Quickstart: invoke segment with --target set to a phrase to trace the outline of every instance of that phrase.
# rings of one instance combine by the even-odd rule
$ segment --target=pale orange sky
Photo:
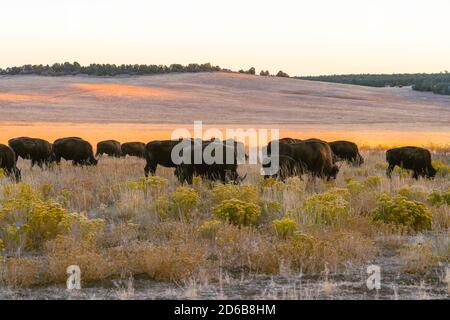
[[[275,72],[281,69],[292,75],[348,73],[438,72],[450,69],[450,48],[448,18],[450,10],[450,0],[433,0],[359,1],[355,0],[277,1],[216,1],[196,0],[186,1],[164,0],[151,1],[137,0],[120,1],[112,0],[16,0],[1,2],[2,16],[0,20],[0,42],[2,46],[0,58],[0,67],[27,64],[50,64],[56,62],[77,61],[82,64],[97,63],[134,63],[159,64],[208,62],[236,70],[253,66],[258,70],[265,69]]]

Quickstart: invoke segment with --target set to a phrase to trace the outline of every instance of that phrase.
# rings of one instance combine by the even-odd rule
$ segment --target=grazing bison
[[[146,177],[150,174],[154,175],[156,171],[157,166],[160,165],[166,167],[176,167],[176,164],[172,160],[172,151],[175,146],[179,144],[181,140],[162,140],[158,141],[152,141],[148,143],[145,147],[145,151],[146,165],[144,169]]]
[[[37,138],[23,137],[19,137],[17,138],[13,138],[8,141],[9,146],[13,149],[15,153],[17,158],[20,157],[24,159],[31,159],[31,167],[33,167],[36,163],[41,169],[44,164],[48,167],[51,163],[55,161],[55,156],[52,148],[52,144],[45,140]]]
[[[115,140],[105,140],[107,141],[102,141],[97,143],[97,146],[96,157],[101,156],[104,154],[106,154],[111,157],[121,157],[122,155],[121,146],[120,142],[119,142]]]
[[[97,165],[97,161],[94,156],[92,147],[90,143],[80,138],[74,137],[70,137],[68,138],[63,138],[55,140],[53,145],[53,149],[55,154],[56,161],[59,165],[62,157],[66,160],[72,160],[72,165]]]
[[[418,179],[419,175],[425,177],[432,178],[436,175],[436,171],[433,167],[431,163],[431,156],[430,152],[426,149],[418,147],[409,146],[403,147],[390,149],[386,151],[386,160],[389,165],[386,171],[387,176],[390,177],[393,170],[396,165],[404,169],[413,170],[413,178]]]
[[[332,151],[328,143],[317,140],[310,140],[290,144],[282,143],[279,144],[279,156],[287,156],[295,160],[301,167],[303,172],[308,172],[317,177],[326,177],[328,181],[332,178],[335,179],[339,170],[339,169],[334,163]],[[272,157],[277,155],[271,154]]]
[[[149,142],[145,147],[145,151],[146,165],[144,170],[147,177],[150,174],[155,174],[158,165],[165,167],[174,168],[178,165],[172,160],[172,153],[173,149],[181,143],[196,144],[200,144],[204,142],[202,140],[182,139],[177,140],[158,140]]]
[[[183,160],[190,159],[189,163],[184,162],[176,166],[175,174],[181,183],[187,182],[188,184],[192,184],[193,178],[195,176],[199,176],[205,179],[215,181],[220,181],[223,183],[232,182],[237,184],[243,181],[245,177],[240,177],[237,172],[238,162],[236,148],[232,145],[227,145],[220,141],[204,141],[206,142],[192,144],[182,151]],[[201,161],[195,162],[195,153],[204,154],[205,149],[210,148],[205,152],[211,156],[216,160],[210,163],[209,160],[202,157]],[[216,155],[216,151],[222,153]]]
[[[282,155],[278,155],[278,168],[279,168],[277,173],[272,175],[265,175],[264,177],[265,179],[270,177],[274,178],[278,178],[284,182],[287,178],[293,176],[301,176],[303,173],[303,169],[301,164],[290,156]],[[271,163],[263,164],[264,169],[270,167]]]
[[[355,165],[359,166],[363,164],[364,160],[360,153],[356,144],[352,142],[346,141],[335,141],[331,142],[328,142],[337,160],[341,160],[346,161]]]
[[[199,139],[180,139],[178,140],[172,140],[150,141],[145,147],[145,159],[146,157],[145,175],[155,174],[158,165],[171,168],[171,167],[175,168],[182,162],[181,157],[183,157],[182,149],[185,148],[192,147],[195,145],[201,145],[205,147],[212,143],[220,143],[220,145],[225,146],[226,145],[229,149],[233,149],[234,153],[234,159],[240,162],[246,157],[242,143],[233,141],[233,144],[229,141],[221,142],[213,140],[214,139],[204,141]],[[172,151],[174,151],[174,155],[177,159],[175,164],[172,155]],[[174,150],[175,146],[179,149]]]
[[[13,149],[8,146],[1,144],[0,145],[0,168],[3,169],[7,176],[12,177],[18,182],[20,181],[21,177],[21,173],[20,169],[17,168],[16,163],[16,156]]]
[[[141,142],[127,142],[122,144],[121,149],[122,156],[126,156],[126,155],[139,157],[140,158],[145,158],[145,144]]]

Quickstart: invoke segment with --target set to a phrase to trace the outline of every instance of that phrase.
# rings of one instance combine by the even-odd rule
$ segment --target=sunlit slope
[[[192,125],[194,120],[201,120],[207,125],[265,127],[278,127],[291,135],[310,136],[321,132],[323,137],[338,138],[345,137],[347,131],[352,133],[351,138],[368,144],[400,141],[416,140],[422,144],[431,143],[444,144],[450,140],[450,97],[412,91],[408,88],[375,88],[270,77],[264,77],[225,73],[185,74],[109,78],[80,76],[68,77],[50,77],[28,76],[0,77],[0,143],[13,135],[36,135],[52,137],[71,133],[81,135],[86,132],[92,140],[102,139],[96,133],[119,139],[137,138],[147,139],[154,136],[142,132],[152,130],[155,136],[167,136],[176,125]],[[85,128],[83,132],[76,131],[81,127]],[[399,133],[404,133],[400,139]]]

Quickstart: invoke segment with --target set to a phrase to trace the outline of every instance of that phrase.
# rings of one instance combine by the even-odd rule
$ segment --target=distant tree
[[[260,71],[260,76],[270,76],[270,74],[268,70],[265,71],[263,70]]]
[[[281,70],[275,75],[278,77],[289,77],[289,75]]]

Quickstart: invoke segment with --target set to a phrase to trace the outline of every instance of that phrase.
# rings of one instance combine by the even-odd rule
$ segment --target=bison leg
[[[150,172],[151,175],[154,175],[156,172],[157,164],[155,163],[150,163],[148,161],[144,169],[145,173],[145,176],[148,177]]]
[[[386,170],[386,175],[390,178],[391,178],[392,172],[395,166],[396,165],[389,164],[388,168]]]

